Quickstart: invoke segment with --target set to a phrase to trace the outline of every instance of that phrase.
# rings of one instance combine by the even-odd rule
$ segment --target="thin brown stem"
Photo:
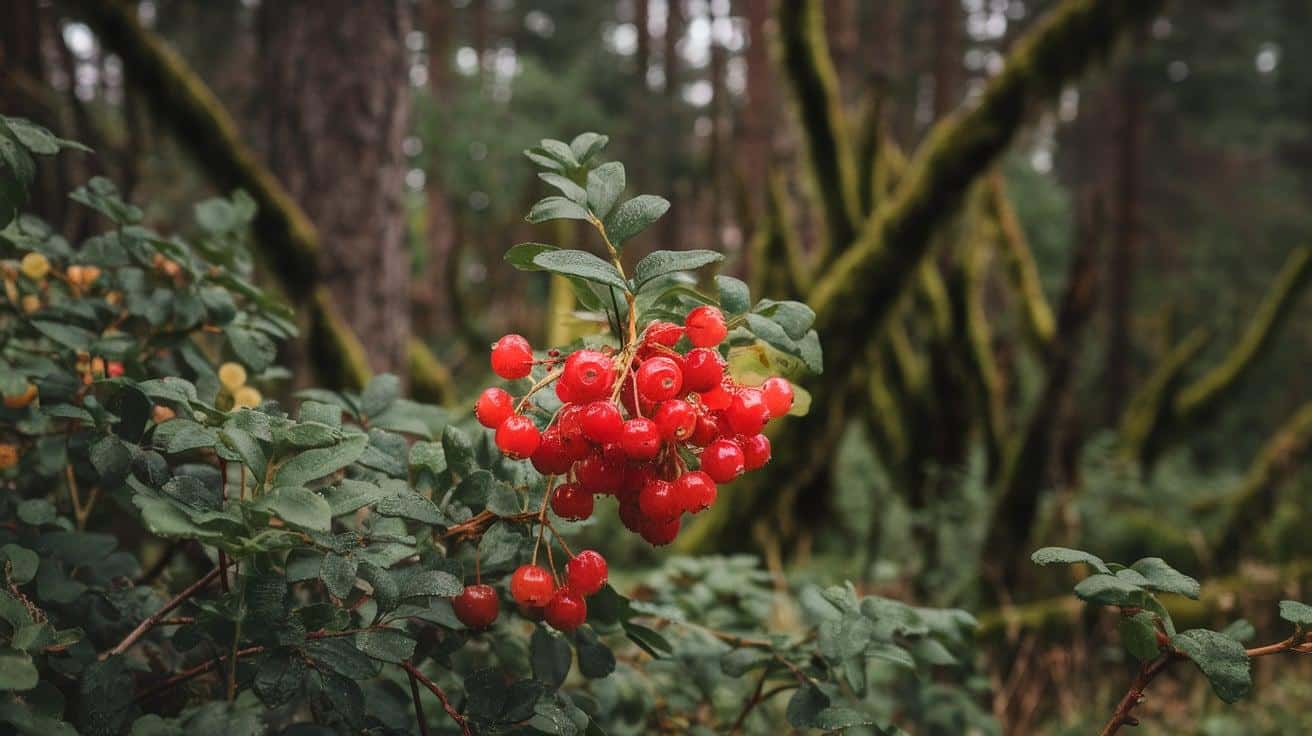
[[[416,676],[412,671],[407,670],[413,704],[420,734],[423,736],[428,736],[428,727],[421,700]]]
[[[730,734],[738,733],[742,727],[747,717],[755,706],[761,702],[764,689],[769,673],[769,669],[767,666],[763,671],[749,699],[745,702],[743,707],[729,730]]]
[[[410,661],[405,661],[400,664],[412,678],[422,684],[438,698],[445,712],[460,728],[463,736],[472,736],[472,731],[466,718],[459,713],[453,706],[445,693],[439,686],[424,675]]]
[[[112,649],[101,655],[101,659],[105,659],[110,656],[122,654],[170,613],[196,593],[203,589],[215,580],[220,575],[221,569],[215,566],[211,571],[176,595],[157,611],[142,622]]]

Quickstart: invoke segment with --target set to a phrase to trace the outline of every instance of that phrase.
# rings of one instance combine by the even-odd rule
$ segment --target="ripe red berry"
[[[625,421],[620,443],[625,455],[632,459],[642,460],[654,458],[660,451],[661,441],[659,431],[655,423],[651,420],[644,418],[636,418]]]
[[[724,374],[724,361],[718,352],[710,348],[693,348],[684,357],[684,390],[701,392],[711,390],[720,385]]]
[[[636,499],[621,502],[618,509],[618,515],[625,528],[636,533],[641,533],[644,526],[648,518],[642,512]]]
[[[753,435],[759,433],[770,417],[770,411],[765,402],[762,392],[754,388],[744,388],[735,393],[730,402],[729,406],[725,411],[725,416],[730,426],[735,433],[745,435]]]
[[[728,408],[732,400],[732,394],[721,384],[699,394],[702,404],[713,411],[721,411]]]
[[[745,466],[745,460],[743,451],[736,443],[725,439],[718,439],[705,448],[701,456],[701,468],[715,483],[726,483],[732,481],[744,472]]]
[[[586,491],[576,484],[566,483],[555,488],[550,503],[553,512],[562,518],[572,520],[581,520],[589,518],[592,514],[594,509],[594,499],[591,493]]]
[[[660,356],[646,359],[637,370],[637,380],[638,390],[641,397],[653,402],[664,401],[678,395],[683,383],[682,374],[677,364],[668,357]]]
[[[541,436],[537,427],[529,417],[522,415],[514,415],[504,420],[495,432],[495,442],[500,450],[513,458],[520,459],[532,456],[539,446],[541,441]]]
[[[690,513],[697,513],[711,506],[716,499],[718,491],[715,483],[708,474],[702,471],[689,471],[679,476],[674,484],[676,497],[684,511]]]
[[[607,400],[598,400],[584,406],[579,417],[580,426],[585,437],[590,440],[599,444],[605,444],[618,442],[622,433],[624,420],[617,406]]]
[[[561,475],[569,470],[573,460],[568,454],[560,433],[557,428],[553,427],[542,433],[537,449],[533,452],[531,459],[533,466],[541,473],[545,475]]]
[[[545,621],[558,631],[566,632],[574,631],[587,621],[587,606],[583,596],[566,588],[561,588],[555,592],[545,610]]]
[[[644,515],[652,519],[667,520],[678,516],[682,509],[671,483],[661,480],[651,480],[642,489],[638,497],[639,507]]]
[[[528,341],[520,335],[514,334],[509,334],[504,336],[493,345],[491,353],[491,366],[493,371],[502,378],[510,380],[523,378],[531,374],[533,357],[531,347]]]
[[[125,373],[125,367],[122,361],[108,361],[106,365],[106,375],[110,378],[120,377]]]
[[[771,444],[769,438],[762,433],[741,438],[739,442],[743,450],[745,471],[752,471],[764,466],[771,459]]]
[[[495,590],[490,585],[478,584],[465,587],[461,593],[452,599],[452,608],[458,620],[470,629],[481,630],[490,627],[498,617],[500,606],[500,600]]]
[[[574,388],[562,380],[557,380],[554,387],[554,391],[561,402],[568,405],[578,400]]]
[[[666,321],[655,321],[648,326],[644,334],[644,341],[670,347],[674,346],[684,334],[684,327]]]
[[[566,564],[567,584],[571,590],[583,596],[590,596],[600,591],[606,584],[608,577],[608,568],[605,558],[599,553],[592,550],[583,550]]]
[[[593,452],[574,464],[573,469],[577,480],[582,489],[592,494],[612,494],[618,490],[622,482],[624,470],[623,466],[599,452]]]
[[[636,502],[643,487],[655,477],[650,463],[626,463],[623,474],[623,479],[617,495],[622,502],[627,501]]]
[[[510,586],[511,593],[516,602],[523,606],[530,607],[544,606],[551,600],[555,587],[554,581],[550,573],[545,569],[537,565],[525,564],[516,569],[512,575]]]
[[[654,546],[662,546],[673,542],[680,530],[680,520],[677,516],[672,519],[666,520],[661,520],[646,518],[639,531],[643,539]]]
[[[779,377],[770,377],[759,387],[772,418],[776,418],[787,414],[791,408],[794,400],[794,391],[790,382],[786,379]]]
[[[727,329],[723,315],[718,308],[704,305],[695,308],[686,316],[685,323],[687,336],[694,347],[711,347],[721,344],[727,335]]]
[[[671,399],[660,404],[654,416],[654,420],[663,439],[674,442],[681,442],[691,437],[697,425],[697,412],[691,405],[681,399]]]
[[[700,414],[697,419],[697,423],[692,434],[689,439],[690,444],[700,447],[706,447],[718,438],[720,434],[718,423],[715,416],[711,414]]]
[[[475,414],[479,422],[485,427],[495,429],[506,419],[514,413],[514,401],[512,396],[504,389],[494,387],[483,390],[475,405]]]
[[[609,394],[614,383],[615,377],[614,363],[610,357],[598,351],[584,349],[574,352],[566,359],[561,381],[569,386],[569,391],[576,401],[589,401],[603,398]]]

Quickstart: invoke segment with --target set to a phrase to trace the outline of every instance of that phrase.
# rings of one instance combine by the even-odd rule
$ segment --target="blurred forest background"
[[[992,669],[993,710],[1013,732],[1088,733],[1092,671],[1109,663],[1070,604],[1047,602],[1071,581],[1031,571],[1027,554],[1040,543],[1078,545],[1115,560],[1154,554],[1207,581],[1195,620],[1258,609],[1312,573],[1312,538],[1305,532],[1312,422],[1312,207],[1312,6],[1293,0],[1199,0],[1167,4],[1103,54],[1080,45],[1073,68],[1039,62],[1018,72],[1043,81],[1020,117],[991,104],[1017,45],[1068,4],[1055,0],[758,0],[218,0],[80,1],[0,0],[0,97],[6,114],[26,117],[96,149],[97,156],[44,161],[33,209],[70,235],[88,233],[86,215],[58,194],[94,174],[110,175],[159,227],[187,227],[191,202],[245,188],[260,208],[254,247],[268,276],[307,316],[310,339],[291,356],[324,381],[350,384],[366,369],[404,374],[416,394],[462,411],[486,380],[489,340],[513,330],[539,345],[566,343],[581,329],[567,284],[506,267],[501,254],[518,241],[576,241],[583,231],[526,225],[521,215],[544,191],[521,152],[541,139],[594,130],[611,136],[608,157],[626,162],[630,190],[664,194],[674,207],[633,249],[717,248],[729,256],[721,271],[748,280],[757,296],[826,300],[818,310],[827,371],[808,381],[812,413],[781,428],[770,478],[725,491],[730,500],[680,540],[684,552],[762,552],[775,573],[851,581],[914,601],[981,610],[982,639],[1006,654]],[[1171,701],[1205,733],[1305,733],[1312,687],[1291,677],[1245,709],[1211,713],[1183,681]],[[1000,131],[999,153],[954,160],[954,144]],[[878,270],[843,270],[845,256],[903,249]],[[627,551],[635,565],[654,553]]]

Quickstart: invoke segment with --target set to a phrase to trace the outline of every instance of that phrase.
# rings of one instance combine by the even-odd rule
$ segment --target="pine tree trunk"
[[[403,139],[408,129],[410,105],[405,37],[410,29],[410,4],[404,0],[382,0],[368,5],[342,0],[287,0],[261,5],[260,23],[267,122],[267,156],[271,166],[296,200],[302,204],[321,235],[320,269],[322,280],[367,351],[372,370],[404,374],[410,330],[408,295],[410,264],[406,238]]]

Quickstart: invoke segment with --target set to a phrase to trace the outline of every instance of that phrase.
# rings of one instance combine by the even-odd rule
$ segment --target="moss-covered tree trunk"
[[[406,373],[406,343],[410,336],[409,295],[410,254],[406,243],[404,138],[409,126],[410,95],[405,37],[411,26],[409,2],[389,0],[363,4],[349,0],[288,0],[261,4],[259,19],[262,63],[261,88],[266,134],[266,158],[294,199],[301,203],[320,233],[319,275],[365,348],[373,371]]]

